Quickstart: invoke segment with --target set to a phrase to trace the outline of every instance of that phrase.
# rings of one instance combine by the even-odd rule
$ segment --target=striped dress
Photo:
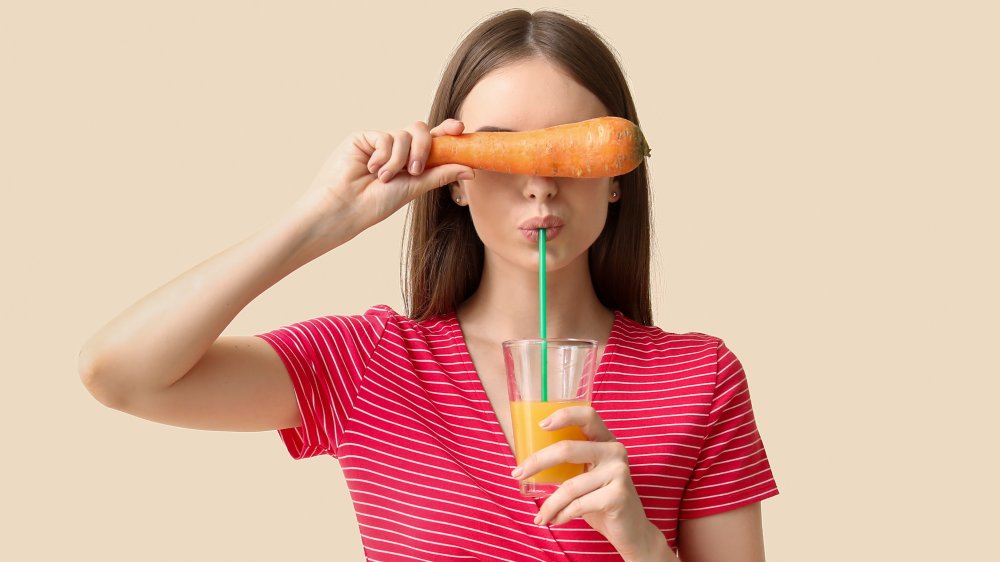
[[[511,472],[517,463],[471,360],[455,312],[418,322],[378,304],[361,315],[319,317],[257,335],[276,349],[290,375],[301,416],[301,426],[277,430],[289,453],[295,460],[324,454],[339,459],[355,509],[367,560],[514,560],[603,561],[622,560],[612,545],[581,518],[559,526],[539,526],[532,522],[544,500],[521,497]],[[632,478],[649,520],[660,528],[675,552],[679,519],[707,516],[760,501],[778,493],[752,411],[746,376],[738,359],[719,338],[696,332],[677,334],[640,324],[618,312],[594,379],[592,404],[613,435],[627,448]]]

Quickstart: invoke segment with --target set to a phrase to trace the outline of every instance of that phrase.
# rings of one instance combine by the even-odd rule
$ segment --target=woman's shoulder
[[[421,320],[416,320],[402,313],[396,311],[392,306],[385,304],[376,304],[369,307],[361,316],[377,321],[386,325],[389,331],[423,339],[439,337],[449,337],[454,335],[455,324],[453,313],[444,313]]]
[[[717,372],[722,364],[734,361],[735,357],[722,338],[712,334],[696,331],[669,331],[655,325],[647,325],[623,316],[616,331],[615,348],[616,362],[640,369],[655,369],[674,370],[679,369],[688,374],[697,370],[706,369],[711,372]]]
[[[723,344],[723,340],[719,337],[709,334],[695,331],[681,332],[668,331],[656,325],[646,325],[632,319],[618,311],[619,318],[618,329],[618,338],[621,343],[644,347],[651,350],[659,349],[663,350],[694,346],[718,346]]]

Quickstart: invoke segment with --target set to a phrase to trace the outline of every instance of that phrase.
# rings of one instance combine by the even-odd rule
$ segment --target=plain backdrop
[[[362,560],[360,536],[341,470],[331,457],[292,461],[276,433],[203,432],[157,424],[104,407],[79,382],[76,357],[83,342],[111,318],[150,291],[269,224],[302,193],[329,152],[354,128],[389,130],[425,119],[447,57],[467,32],[494,11],[512,7],[559,9],[596,27],[621,57],[649,145],[655,215],[654,320],[666,332],[700,331],[723,338],[746,366],[757,420],[781,494],[762,504],[769,561],[990,559],[997,511],[998,244],[1000,11],[993,2],[864,1],[831,2],[578,2],[509,4],[497,2],[2,2],[0,10],[0,156],[2,253],[3,443],[0,558],[7,560]],[[325,314],[357,314],[380,302],[403,312],[399,278],[403,211],[292,274],[251,303],[224,332],[249,335]]]

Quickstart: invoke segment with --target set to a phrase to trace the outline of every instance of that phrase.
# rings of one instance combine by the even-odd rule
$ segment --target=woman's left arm
[[[658,527],[648,520],[631,478],[626,449],[610,432],[594,408],[589,406],[573,406],[558,410],[542,422],[545,429],[552,430],[575,425],[580,427],[589,441],[562,441],[538,451],[523,461],[511,475],[516,478],[524,479],[542,470],[565,462],[591,464],[591,470],[566,481],[542,504],[536,523],[558,525],[582,516],[589,525],[606,537],[627,562],[678,561]],[[763,537],[759,502],[744,507],[713,515],[680,521],[678,541],[683,562],[713,562],[717,561],[756,562],[764,560]]]
[[[684,519],[680,520],[678,543],[681,557],[684,562],[708,562],[725,561],[748,562],[763,562],[765,558],[760,502],[752,504],[728,511],[695,519]]]

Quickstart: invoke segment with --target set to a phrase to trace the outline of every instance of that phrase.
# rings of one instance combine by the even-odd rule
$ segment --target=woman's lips
[[[529,240],[535,243],[539,242],[538,229],[521,229],[522,234]],[[546,241],[551,241],[559,234],[563,227],[553,227],[545,229],[546,237]]]

